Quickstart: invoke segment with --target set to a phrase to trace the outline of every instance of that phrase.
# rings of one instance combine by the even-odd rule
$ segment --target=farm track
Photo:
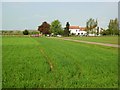
[[[61,38],[51,37],[49,38],[54,38],[64,40],[76,42],[84,43],[89,44],[93,44],[105,46],[113,47],[120,48],[120,45],[114,44],[103,43],[93,42],[86,41],[80,40],[76,40],[65,38]]]

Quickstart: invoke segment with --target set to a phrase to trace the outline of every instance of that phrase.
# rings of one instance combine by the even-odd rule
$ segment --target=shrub
[[[24,30],[23,33],[24,35],[28,35],[29,34],[28,30]]]

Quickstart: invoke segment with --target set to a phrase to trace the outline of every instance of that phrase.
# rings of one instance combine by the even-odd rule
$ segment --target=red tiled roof
[[[80,29],[79,26],[69,26],[69,29]]]
[[[80,31],[81,30],[83,31],[87,29],[84,27],[80,27]]]
[[[74,26],[70,26],[69,29],[79,29],[83,31],[87,29],[84,27]]]

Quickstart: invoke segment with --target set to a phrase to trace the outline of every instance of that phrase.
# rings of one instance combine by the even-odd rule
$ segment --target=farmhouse
[[[85,27],[75,26],[70,26],[69,28],[70,34],[73,34],[82,36],[87,35],[87,32],[85,31]]]

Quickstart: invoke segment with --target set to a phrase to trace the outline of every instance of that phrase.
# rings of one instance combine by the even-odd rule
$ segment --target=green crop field
[[[106,43],[115,44],[120,44],[120,43],[118,43],[118,36],[102,36],[98,37],[69,37],[70,39],[81,40],[87,41],[94,42]]]
[[[93,45],[81,43],[74,42],[70,41],[66,41],[58,39],[41,37],[37,38],[27,37],[11,37],[7,36],[2,38],[2,87],[5,88],[117,88],[118,86],[118,49],[116,48],[109,47],[105,46]]]

